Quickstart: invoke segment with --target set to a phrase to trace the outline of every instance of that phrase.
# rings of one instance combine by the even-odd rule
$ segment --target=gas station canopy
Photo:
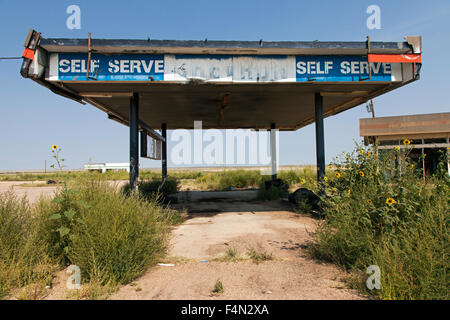
[[[418,79],[421,65],[421,37],[407,37],[405,42],[340,42],[277,42],[255,41],[227,41],[129,40],[89,39],[45,39],[32,29],[27,38],[21,72],[24,77],[31,78],[56,93],[77,101],[94,105],[107,113],[110,118],[129,125],[130,99],[135,93],[139,95],[139,121],[148,128],[159,129],[164,122],[168,129],[192,129],[196,120],[201,120],[203,128],[241,128],[268,129],[273,122],[279,130],[295,130],[315,121],[315,94],[323,96],[323,116],[330,116],[351,108]]]

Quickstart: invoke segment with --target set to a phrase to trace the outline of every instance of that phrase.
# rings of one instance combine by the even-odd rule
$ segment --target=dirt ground
[[[189,212],[189,218],[173,230],[168,256],[161,263],[171,264],[175,266],[153,266],[145,274],[134,282],[119,289],[110,299],[289,299],[363,299],[367,298],[347,288],[342,279],[347,275],[335,266],[311,259],[306,252],[311,239],[310,233],[315,229],[316,221],[310,215],[294,213],[287,201],[246,201],[223,198],[212,201],[208,198],[193,202],[182,203],[178,205]],[[33,182],[38,186],[22,182],[0,182],[0,193],[12,188],[19,196],[26,195],[33,203],[41,196],[51,196],[57,187],[44,185],[43,182]],[[62,271],[57,274],[54,285],[46,299],[66,299],[65,281],[68,276]],[[264,253],[272,259],[256,263],[247,256],[251,249],[260,254]],[[234,262],[221,260],[229,248],[234,248],[241,259]],[[217,279],[223,283],[223,292],[219,294],[211,294]]]
[[[53,196],[58,187],[59,189],[63,185],[48,184],[44,181],[0,181],[0,193],[6,192],[11,189],[20,197],[25,196],[27,197],[30,203],[36,202],[41,196],[45,197],[49,197]],[[114,185],[120,187],[127,183],[127,181],[110,181],[111,185]]]
[[[288,203],[281,201],[259,202],[233,202],[228,200],[221,202],[199,202],[188,205],[188,210],[192,213],[186,222],[174,229],[168,258],[161,262],[175,266],[157,266],[152,268],[143,276],[132,284],[122,287],[111,299],[287,299],[365,299],[354,291],[347,289],[341,279],[346,275],[335,266],[315,261],[308,256],[306,250],[310,242],[310,233],[315,227],[315,220],[308,215],[302,215],[292,212]],[[256,263],[244,256],[250,249],[273,256],[271,260]],[[231,246],[245,259],[235,262],[227,262],[220,259]],[[211,293],[217,280],[223,283],[223,293],[215,295]]]
[[[57,188],[58,187],[50,183],[49,185],[45,184],[45,181],[0,181],[0,193],[5,192],[11,189],[20,197],[26,195],[30,202],[36,202],[41,196],[48,197],[52,196]]]

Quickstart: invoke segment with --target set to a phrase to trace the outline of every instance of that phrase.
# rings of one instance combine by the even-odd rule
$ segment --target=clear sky
[[[423,39],[423,66],[420,80],[382,96],[374,100],[376,116],[383,116],[443,112],[450,112],[449,92],[450,88],[450,1],[397,0],[289,1],[236,0],[142,1],[0,1],[0,56],[21,56],[23,49],[23,43],[29,29],[33,28],[48,38],[86,38],[90,31],[94,38],[175,39],[245,40],[338,41],[365,41],[367,34],[374,41],[402,41],[405,35],[421,35]],[[61,146],[69,168],[80,168],[86,162],[128,162],[129,129],[107,118],[106,114],[89,105],[84,106],[54,94],[47,89],[19,75],[21,60],[0,60],[0,170],[44,169],[44,160],[51,161],[50,145],[55,144]],[[325,120],[326,159],[328,163],[339,152],[352,150],[355,141],[360,141],[358,119],[370,116],[362,105]],[[281,132],[280,137],[280,164],[315,164],[314,124],[293,132]],[[373,3],[381,8],[381,30],[369,30],[366,25],[366,8]],[[73,3],[81,7],[81,30],[68,30],[66,8]],[[141,159],[141,167],[160,167],[160,161]]]

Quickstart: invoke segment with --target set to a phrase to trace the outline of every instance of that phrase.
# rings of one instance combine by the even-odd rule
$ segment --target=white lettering
[[[155,73],[160,73],[164,72],[163,64],[163,60],[156,60],[155,63]]]
[[[299,74],[305,74],[306,72],[306,63],[302,61],[299,61],[297,64],[297,69],[298,67],[297,72]]]
[[[61,72],[65,73],[70,71],[70,61],[66,59],[62,59],[61,61],[60,59],[59,66],[59,72]]]
[[[372,72],[378,74],[380,70],[381,64],[382,63],[373,63],[372,66]]]
[[[131,60],[130,63],[130,73],[134,73],[135,71],[134,72],[135,68],[137,73],[141,73],[141,62],[138,60]]]
[[[152,60],[149,61],[148,66],[145,61],[146,60],[141,60],[142,64],[143,67],[145,72],[148,73],[150,73],[151,69],[152,66],[154,61]]]
[[[81,60],[81,71],[82,73],[86,73],[87,70],[86,65],[87,65],[86,60]]]
[[[369,69],[368,68],[368,62],[364,61],[362,61],[361,64],[361,73],[364,74],[368,74]]]
[[[326,61],[325,64],[325,73],[328,74],[329,74],[329,71],[333,69],[333,62],[331,61]]]
[[[351,72],[352,74],[359,73],[359,62],[357,61],[352,61],[351,64]]]
[[[80,72],[80,61],[79,59],[75,59],[71,61],[71,71],[72,73],[76,73]]]
[[[320,67],[320,62],[317,62],[317,74],[324,74],[324,70],[321,70]]]
[[[119,61],[117,60],[110,60],[108,64],[109,66],[108,71],[111,73],[117,73],[119,70],[119,65],[118,67]]]
[[[308,74],[316,74],[315,69],[315,62],[310,61],[309,60],[307,64]]]
[[[347,61],[343,61],[341,64],[341,73],[344,74],[348,74],[350,71],[350,63]]]
[[[120,60],[120,73],[127,73],[131,72],[129,70],[129,65],[130,61],[128,60]]]
[[[99,66],[99,60],[97,59],[95,60],[91,60],[90,72],[91,71],[95,71]]]

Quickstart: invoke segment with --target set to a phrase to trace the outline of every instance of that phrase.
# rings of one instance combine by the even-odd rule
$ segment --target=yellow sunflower
[[[365,175],[363,171],[359,171],[359,175],[362,177],[366,176]]]
[[[390,207],[391,206],[397,202],[392,198],[390,197],[386,199],[386,205],[387,203]]]
[[[58,149],[58,146],[56,145],[52,145],[52,150],[54,150]]]
[[[404,139],[403,143],[404,145],[408,145],[412,142],[408,139]]]
[[[336,193],[337,192],[337,188],[333,187],[332,190],[332,191]]]
[[[410,164],[409,166],[410,170],[413,170],[414,168],[414,164]]]
[[[347,194],[350,195],[351,193],[351,189],[348,189]]]
[[[340,178],[341,177],[341,173],[337,172],[335,172],[335,174],[336,178]]]
[[[307,181],[303,178],[300,179],[300,184],[305,184],[306,182]]]
[[[366,201],[370,204],[373,202],[371,201],[373,200],[369,199]]]
[[[364,150],[362,149],[358,151],[360,152],[359,153],[362,155],[364,154]]]
[[[327,180],[328,182],[328,177],[324,176],[323,180],[326,182]]]

